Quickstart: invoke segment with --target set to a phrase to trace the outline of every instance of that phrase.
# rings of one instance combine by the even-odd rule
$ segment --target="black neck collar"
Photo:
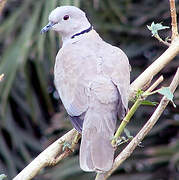
[[[91,32],[90,31],[93,29],[92,24],[88,29],[84,30],[79,33],[74,34],[71,38],[71,39],[75,38],[75,37],[85,33]]]

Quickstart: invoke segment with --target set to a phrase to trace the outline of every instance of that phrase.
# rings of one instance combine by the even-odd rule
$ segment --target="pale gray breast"
[[[84,43],[76,43],[67,45],[59,51],[58,55],[57,56],[54,70],[55,80],[55,84],[64,105],[66,109],[69,114],[75,116],[79,115],[85,111],[87,109],[88,103],[87,104],[88,98],[88,90],[89,82],[93,79],[95,79],[95,76],[97,72],[96,65],[96,56],[94,52],[89,49],[85,48],[84,41],[82,42]]]
[[[90,83],[94,81],[98,76],[102,76],[110,81],[114,81],[114,89],[116,85],[122,97],[123,102],[125,107],[127,107],[128,96],[129,82],[129,65],[128,60],[125,54],[118,48],[112,46],[106,43],[100,38],[96,32],[86,38],[71,44],[67,44],[65,47],[60,50],[57,56],[54,70],[55,76],[55,84],[64,105],[70,115],[78,115],[82,113],[87,109],[88,103],[88,95]]]

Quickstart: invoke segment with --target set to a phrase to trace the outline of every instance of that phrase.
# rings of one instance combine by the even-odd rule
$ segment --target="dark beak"
[[[42,34],[46,32],[52,28],[56,23],[50,22],[39,32]]]

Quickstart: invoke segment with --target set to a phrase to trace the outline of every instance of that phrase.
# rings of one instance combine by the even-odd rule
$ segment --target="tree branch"
[[[119,138],[124,130],[124,129],[129,122],[131,118],[142,103],[144,99],[145,100],[146,99],[148,95],[150,95],[149,93],[159,85],[163,80],[163,76],[160,76],[144,93],[143,92],[139,98],[138,96],[138,98],[135,102],[131,108],[128,112],[126,116],[125,116],[116,132],[112,141],[113,142],[111,142],[114,147],[116,146],[116,143]]]
[[[163,97],[160,103],[155,111],[151,117],[139,132],[126,147],[116,158],[113,165],[113,168],[109,171],[105,173],[102,173],[97,175],[95,180],[106,180],[118,167],[122,163],[131,155],[134,150],[140,143],[149,132],[155,124],[159,118],[169,102],[169,100],[165,97]],[[173,79],[169,88],[170,88],[171,92],[174,92],[176,89],[179,83],[179,67]]]
[[[134,82],[133,81],[130,87],[130,94],[129,99],[130,99],[135,96],[137,90],[143,87],[149,80],[150,82],[151,77],[155,76],[155,75],[163,69],[169,62],[173,60],[173,59],[179,52],[179,38],[177,37],[176,36],[175,41],[173,41],[170,47],[155,61],[139,76],[138,77]]]
[[[133,96],[134,98],[135,93],[138,89],[143,87],[150,80],[149,76],[150,77],[154,76],[168,64],[179,52],[179,40],[177,24],[177,17],[175,5],[175,0],[170,0],[170,8],[172,23],[171,22],[172,28],[172,41],[170,47],[155,61],[134,81],[131,85],[130,90],[131,88],[131,91],[129,99],[131,99]]]
[[[170,0],[170,8],[171,18],[172,32],[172,38],[170,39],[174,40],[176,36],[177,37],[178,36],[178,32],[177,21],[177,17],[175,4],[175,0]]]
[[[166,40],[165,42],[162,38],[159,38],[161,37],[157,34],[153,36],[160,42],[167,46],[170,46],[170,42],[169,44]]]
[[[73,129],[67,133],[60,138],[52,144],[35,158],[32,162],[21,171],[13,180],[29,180],[36,176],[41,169],[47,166],[54,165],[69,155],[72,151],[68,149],[65,150],[62,154],[58,156],[59,153],[62,152],[63,146],[64,146],[64,142],[72,142],[77,132],[75,129]]]

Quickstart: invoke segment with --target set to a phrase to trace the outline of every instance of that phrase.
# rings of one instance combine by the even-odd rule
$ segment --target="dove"
[[[72,124],[77,131],[82,134],[80,150],[80,166],[82,170],[87,171],[105,172],[111,169],[114,161],[114,153],[115,149],[111,146],[111,141],[114,135],[116,128],[116,124],[117,118],[123,119],[128,108],[128,102],[130,79],[130,67],[128,59],[125,53],[119,48],[106,43],[98,34],[90,23],[85,14],[81,9],[73,6],[60,6],[52,11],[49,16],[49,23],[40,32],[44,33],[51,29],[57,32],[62,38],[62,46],[57,54],[54,69],[54,82],[62,102],[70,118]]]

